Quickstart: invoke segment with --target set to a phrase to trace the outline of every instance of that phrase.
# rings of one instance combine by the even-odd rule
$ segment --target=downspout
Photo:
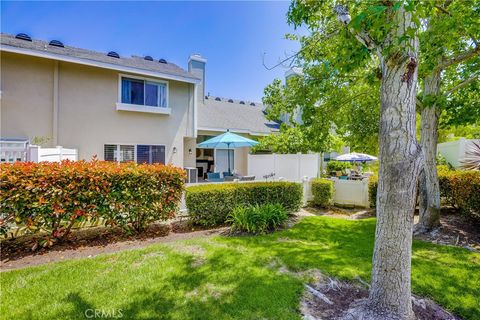
[[[53,113],[52,124],[52,138],[53,146],[57,146],[58,144],[58,112],[59,110],[58,101],[59,73],[59,66],[58,61],[55,61],[54,68],[53,89],[53,108],[52,115]]]
[[[198,84],[194,84],[193,104],[193,137],[196,138],[197,138],[197,129],[198,125],[197,114],[198,103],[197,101],[198,97],[197,96],[198,88]]]

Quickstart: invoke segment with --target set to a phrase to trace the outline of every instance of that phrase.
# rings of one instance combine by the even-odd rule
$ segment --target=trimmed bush
[[[447,201],[447,203],[459,209],[466,214],[477,219],[480,219],[480,171],[468,170],[451,170],[449,171],[445,171],[439,172],[439,179],[441,196]]]
[[[238,207],[233,210],[233,212],[228,215],[226,222],[231,225],[232,231],[239,232],[245,232],[254,234],[263,233],[275,230],[284,224],[288,218],[288,213],[282,205],[278,204],[267,204],[263,205],[258,205],[246,207]]]
[[[370,176],[369,178],[368,187],[368,191],[370,207],[375,207],[376,205],[376,200],[378,185],[378,177],[376,176]]]
[[[55,162],[0,164],[0,224],[4,233],[16,224],[31,232],[46,232],[46,244],[50,245],[57,239],[65,237],[73,226],[85,221],[93,222],[101,218],[109,225],[119,225],[133,231],[142,231],[151,221],[164,220],[174,216],[182,195],[185,173],[182,169],[163,165],[138,165],[134,163],[120,164],[95,160],[91,162],[81,161],[73,162],[69,161]]]
[[[206,226],[213,226],[220,225],[225,223],[229,214],[237,207],[245,207],[268,204],[280,204],[288,212],[292,212],[298,210],[301,204],[303,193],[303,189],[300,183],[286,182],[254,182],[250,183],[232,183],[210,184],[188,187],[186,191],[186,205],[188,209],[190,219],[193,223]]]
[[[317,178],[312,180],[311,185],[313,198],[312,205],[325,208],[330,206],[333,202],[334,192],[334,185],[333,181],[327,179]]]
[[[338,161],[332,160],[327,162],[327,172],[338,171],[345,173],[345,169],[349,169],[352,168],[352,164],[349,162]]]
[[[480,218],[480,171],[468,170],[451,170],[444,166],[438,166],[438,173],[441,197],[450,205],[475,218]],[[377,193],[378,179],[377,177],[370,177],[369,186],[369,191],[370,205],[374,207]]]

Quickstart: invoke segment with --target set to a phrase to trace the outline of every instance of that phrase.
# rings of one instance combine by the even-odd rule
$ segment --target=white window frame
[[[106,161],[105,158],[105,146],[108,145],[115,145],[117,154],[118,156],[120,153],[120,146],[123,145],[134,146],[134,162],[137,163],[137,147],[138,145],[159,146],[163,146],[165,149],[165,166],[167,163],[167,145],[163,144],[159,144],[141,143],[104,143],[103,146],[103,153],[104,161]],[[112,162],[121,163],[121,161],[117,159],[117,161],[110,161]]]
[[[116,107],[116,111],[125,111],[140,112],[162,114],[171,114],[171,109],[169,106],[169,83],[168,81],[152,78],[143,77],[132,75],[119,73],[118,78],[118,91]],[[132,104],[122,103],[122,77],[134,79],[162,84],[166,85],[166,106],[151,106]],[[146,96],[145,93],[146,87],[144,84],[144,100]]]

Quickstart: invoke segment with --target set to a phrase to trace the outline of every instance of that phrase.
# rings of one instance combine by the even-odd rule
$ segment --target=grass
[[[317,268],[328,274],[345,279],[361,278],[369,280],[375,223],[374,219],[354,221],[324,217],[311,217],[304,220],[291,229],[263,236],[226,238],[200,239],[166,245],[153,245],[144,249],[128,251],[88,259],[74,260],[1,273],[0,319],[82,319],[86,309],[121,310],[125,319],[300,319],[298,312],[299,298],[303,290],[302,279],[280,273],[272,265],[272,261],[277,261],[294,271]],[[412,261],[412,285],[414,293],[429,297],[465,319],[480,319],[480,254],[459,248],[442,246],[416,241]]]

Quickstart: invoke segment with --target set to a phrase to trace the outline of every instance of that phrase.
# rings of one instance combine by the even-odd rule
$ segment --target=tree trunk
[[[432,230],[440,225],[440,194],[439,183],[436,165],[436,159],[438,136],[438,125],[440,113],[435,104],[424,106],[421,112],[421,144],[424,155],[425,163],[419,179],[419,194],[420,198],[419,207],[419,221],[416,227],[416,233],[422,233]],[[425,78],[424,89],[424,98],[431,96],[437,96],[440,91],[440,72],[436,71],[431,75]]]
[[[380,167],[377,197],[377,217],[371,286],[368,301],[348,311],[344,319],[373,319],[377,320],[402,319],[414,319],[411,300],[411,255],[413,220],[416,198],[418,177],[423,160],[421,149],[416,140],[416,96],[418,39],[409,39],[409,44],[390,55],[381,64],[382,72],[381,95],[381,113],[379,141],[380,146],[379,159]],[[402,37],[408,27],[412,27],[411,14],[401,9],[394,15],[398,26],[396,37]]]

